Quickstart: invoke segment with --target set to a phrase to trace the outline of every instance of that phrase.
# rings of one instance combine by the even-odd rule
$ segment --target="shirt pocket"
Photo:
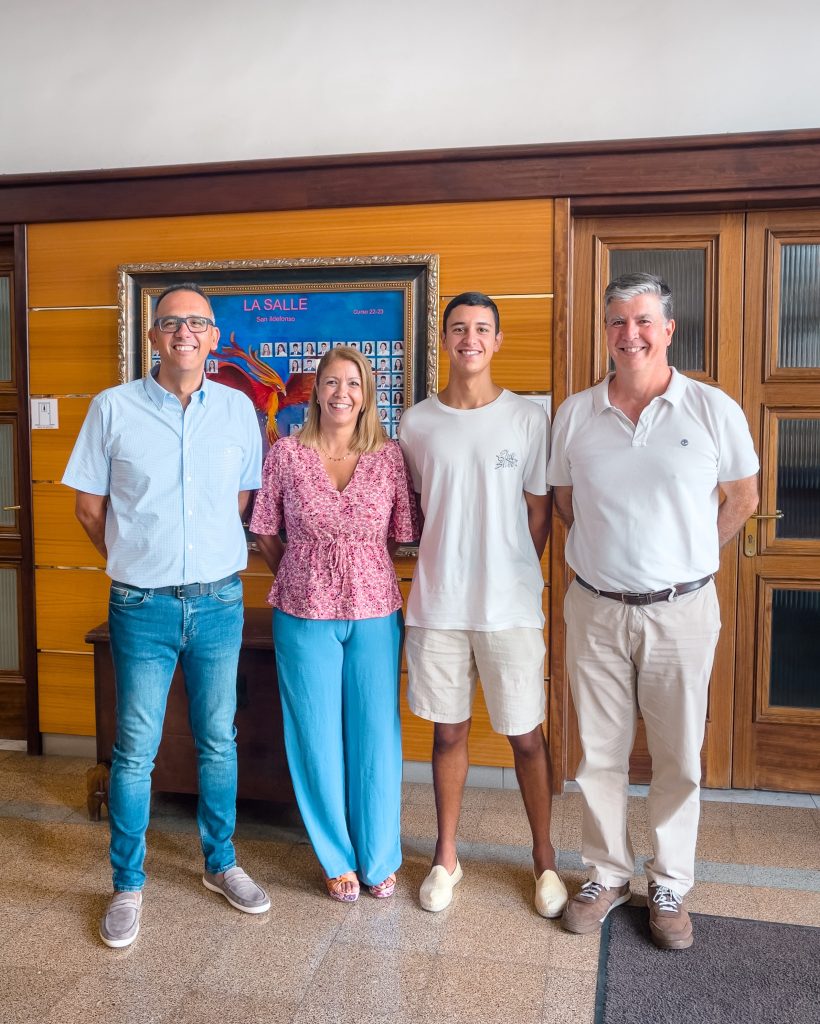
[[[212,486],[228,486],[234,493],[238,493],[243,451],[240,445],[219,444],[213,446],[206,451],[207,469],[206,477]]]
[[[234,495],[238,494],[243,455],[243,449],[240,445],[222,441],[214,443],[199,443],[194,446],[192,452],[194,469],[197,480],[206,484],[209,490],[219,493],[228,492]]]

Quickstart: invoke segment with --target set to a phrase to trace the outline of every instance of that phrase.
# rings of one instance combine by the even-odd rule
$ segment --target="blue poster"
[[[407,397],[405,288],[313,290],[258,290],[226,294],[206,287],[221,335],[218,349],[205,364],[207,377],[245,392],[254,404],[260,424],[265,449],[278,438],[298,431],[304,420],[319,359],[332,348],[345,345],[354,347],[370,360],[375,379],[378,414],[390,437],[395,437]]]
[[[215,357],[205,369],[213,379],[244,391],[251,399],[258,413],[266,447],[279,437],[297,431],[303,423],[319,359],[332,348],[342,345],[353,346],[369,358],[376,377],[379,415],[389,435],[395,436],[405,399],[404,381],[405,299],[404,290],[367,290],[355,291],[258,292],[251,294],[210,296],[221,337]]]

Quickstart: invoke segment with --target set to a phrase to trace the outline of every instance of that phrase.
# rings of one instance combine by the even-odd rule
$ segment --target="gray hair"
[[[673,316],[673,304],[671,291],[664,279],[657,275],[646,273],[629,273],[624,274],[610,282],[605,291],[604,296],[605,311],[611,301],[628,301],[640,295],[647,294],[655,295],[659,298],[664,318],[668,322]]]

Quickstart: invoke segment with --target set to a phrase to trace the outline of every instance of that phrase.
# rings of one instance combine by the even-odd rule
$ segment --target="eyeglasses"
[[[212,319],[203,316],[194,315],[186,317],[166,316],[157,318],[154,322],[154,326],[162,333],[176,333],[184,323],[192,333],[201,333],[205,331],[210,327],[214,327],[215,323]]]

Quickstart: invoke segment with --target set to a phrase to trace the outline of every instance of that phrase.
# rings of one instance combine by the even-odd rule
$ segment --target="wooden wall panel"
[[[87,653],[91,648],[84,641],[85,634],[107,619],[109,580],[105,573],[95,570],[69,569],[37,569],[35,573],[38,649],[52,652]]]
[[[501,386],[520,392],[550,392],[551,386],[553,302],[551,297],[523,297],[497,299],[504,340],[500,349],[493,359],[493,379]],[[449,374],[449,361],[442,349],[439,362],[439,388],[445,387]],[[453,295],[441,296],[440,307],[441,314]]]
[[[93,395],[117,382],[117,312],[113,309],[61,309],[57,310],[32,310],[29,315],[30,378],[29,389],[32,395],[55,394]]]
[[[93,546],[74,515],[75,491],[58,483],[35,483],[33,487],[34,527],[34,555],[36,565],[40,567],[62,566],[73,567],[77,566],[103,568],[105,564],[102,557]]]
[[[32,430],[31,438],[32,480],[37,481],[59,481],[62,477],[69,457],[90,404],[90,399],[85,397],[60,397],[58,401],[59,429]],[[52,394],[59,393],[52,389],[46,393]]]
[[[552,291],[552,200],[359,208],[33,225],[29,228],[29,302],[32,307],[109,305],[116,300],[116,266],[122,263],[436,252],[441,255],[441,292],[451,294],[475,288],[498,294],[528,294]]]
[[[122,263],[432,252],[440,254],[440,291],[445,296],[477,288],[498,296],[506,340],[497,360],[499,383],[518,391],[549,391],[551,375],[553,205],[551,200],[516,201],[204,216],[32,225],[29,230],[29,294],[31,393],[59,396],[59,430],[32,433],[38,636],[42,674],[42,730],[80,734],[93,731],[93,689],[83,636],[106,617],[108,581],[103,572],[49,566],[98,566],[102,563],[73,517],[73,493],[59,483],[92,394],[117,383],[116,310],[109,308],[117,302],[117,266]],[[491,734],[479,696],[473,733],[473,761],[511,765],[507,741]],[[270,578],[259,556],[252,552],[244,579],[247,607],[265,607]],[[429,758],[430,726],[408,714],[404,717],[408,757]],[[405,595],[415,562],[409,559],[396,567]]]
[[[251,572],[242,573],[245,606],[251,608],[263,608],[270,607],[267,603],[267,596],[272,585],[272,579],[270,574],[262,575]]]
[[[415,557],[407,558],[394,558],[394,565],[397,576],[400,582],[400,590],[402,588],[403,583],[409,583],[412,579],[415,571],[416,561]]]
[[[253,549],[248,550],[248,563],[246,572],[258,575],[270,577],[270,572],[260,553]]]
[[[15,740],[23,740],[27,739],[26,718],[26,710],[27,702],[26,683],[24,679],[4,676],[0,678],[0,734],[4,739]]]
[[[40,728],[42,732],[78,735],[93,735],[96,731],[94,704],[93,657],[89,654],[63,654],[41,653],[38,657],[39,701]]]

